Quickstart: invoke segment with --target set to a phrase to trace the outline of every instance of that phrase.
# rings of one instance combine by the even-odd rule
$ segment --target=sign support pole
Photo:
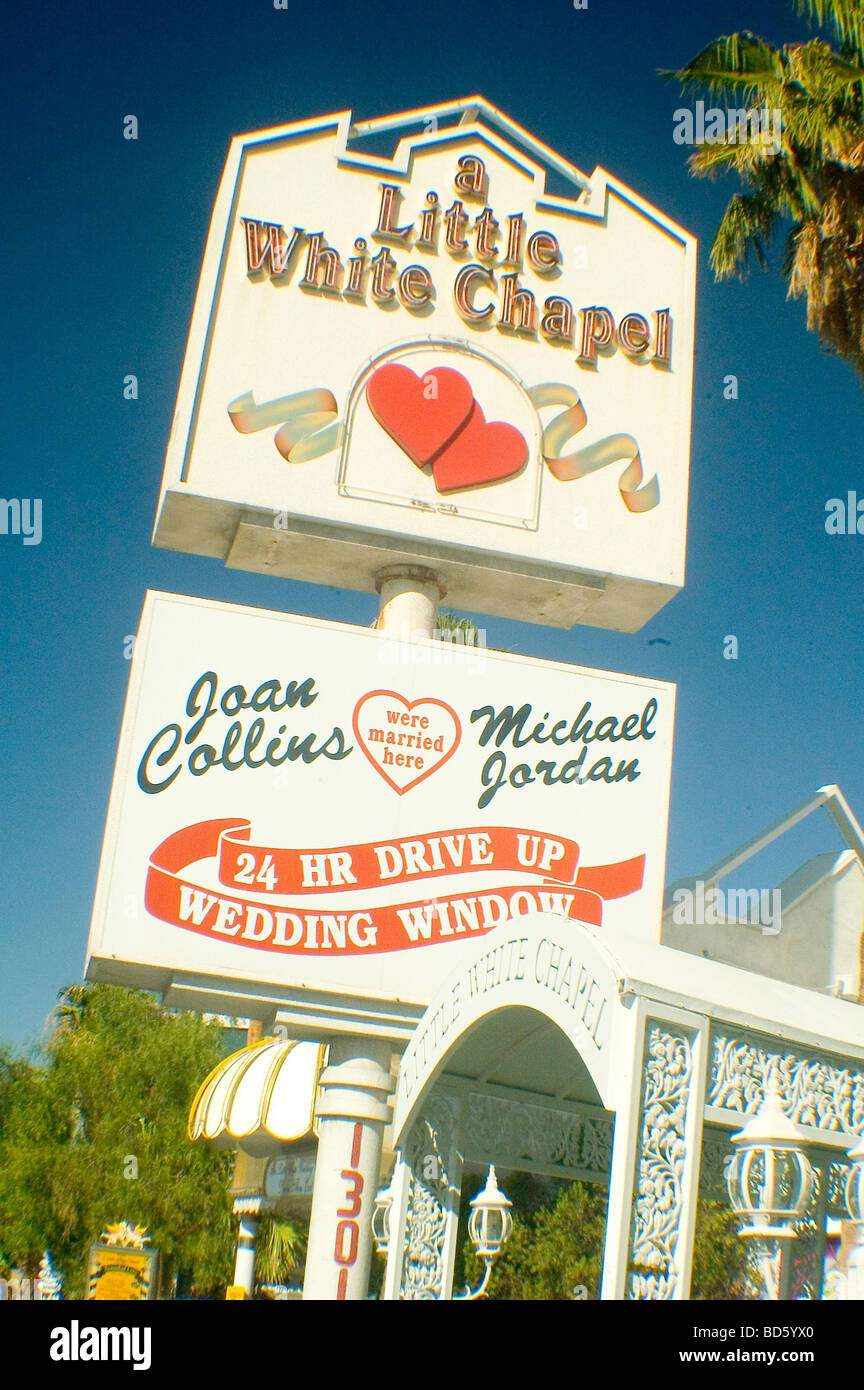
[[[390,1070],[391,1042],[350,1036],[331,1040],[329,1064],[320,1076],[321,1097],[316,1108],[320,1127],[303,1294],[304,1299],[353,1301],[366,1299],[372,1248],[371,1222],[378,1185],[384,1127],[390,1117],[388,1098],[395,1085]]]
[[[303,1299],[353,1301],[367,1298],[372,1246],[371,1222],[380,1176],[380,1165],[384,1128],[390,1117],[388,1099],[395,1085],[390,1069],[392,1043],[352,1035],[330,1041],[329,1064],[320,1077],[321,1097],[315,1110],[320,1124]],[[434,572],[417,565],[392,566],[379,572],[376,583],[380,598],[377,628],[391,638],[413,640],[433,636],[443,587]]]
[[[400,565],[382,569],[375,578],[380,600],[377,628],[391,637],[406,640],[434,636],[437,619],[438,605],[445,592],[444,586],[434,571],[415,565]]]

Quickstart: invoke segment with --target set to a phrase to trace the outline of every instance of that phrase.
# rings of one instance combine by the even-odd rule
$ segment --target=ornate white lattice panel
[[[688,1109],[692,1101],[693,1055],[691,1036],[686,1030],[666,1022],[650,1021],[647,1030],[638,1138],[637,1161],[629,1247],[627,1298],[663,1300],[674,1298],[680,1276],[679,1241],[687,1148],[686,1140]]]
[[[612,1145],[613,1115],[596,1107],[555,1108],[516,1101],[503,1097],[472,1092],[469,1099],[465,1130],[466,1160],[535,1172],[552,1178],[575,1179],[608,1183]]]
[[[712,1036],[707,1105],[748,1114],[755,1113],[761,1103],[766,1075],[774,1064],[778,1069],[786,1113],[797,1123],[825,1130],[860,1134],[864,1128],[864,1066],[838,1063],[823,1055],[786,1049],[778,1042],[752,1035],[715,1032]]]
[[[399,1298],[408,1301],[432,1301],[441,1299],[447,1275],[445,1262],[448,1227],[455,1202],[458,1209],[459,1176],[454,1170],[458,1166],[455,1145],[459,1106],[458,1098],[444,1095],[433,1095],[411,1132],[404,1155],[411,1169],[406,1216],[406,1231]]]

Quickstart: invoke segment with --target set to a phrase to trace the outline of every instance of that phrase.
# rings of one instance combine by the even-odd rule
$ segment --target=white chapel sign
[[[422,562],[440,573],[452,606],[560,626],[581,622],[633,632],[645,623],[683,584],[693,348],[695,240],[600,167],[587,177],[480,99],[355,127],[347,112],[234,139],[214,209],[170,440],[154,539],[157,545],[218,557],[235,567],[373,591],[378,570],[393,563]],[[391,130],[390,153],[372,152],[369,140]]]

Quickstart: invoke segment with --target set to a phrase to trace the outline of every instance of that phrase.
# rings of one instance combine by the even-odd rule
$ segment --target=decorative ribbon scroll
[[[269,856],[272,878],[271,892],[331,892],[375,889],[412,880],[477,872],[490,867],[500,871],[523,872],[526,868],[557,884],[577,885],[611,900],[628,895],[642,887],[644,856],[614,864],[577,868],[580,851],[575,840],[512,827],[474,827],[427,833],[414,840],[378,841],[338,848],[300,849],[251,845],[251,824],[246,820],[221,833],[218,846],[220,883],[230,888],[245,880],[240,877],[251,856],[257,870]],[[336,865],[335,882],[310,881],[326,858]],[[350,866],[350,880],[345,881],[338,869],[337,858]],[[552,846],[546,869],[543,857],[545,845]],[[479,858],[472,855],[472,838]]]
[[[335,398],[329,390],[321,388],[302,391],[267,402],[256,404],[252,390],[229,403],[228,413],[234,427],[241,433],[251,433],[279,425],[274,441],[279,452],[289,463],[298,464],[319,457],[337,447],[341,440],[344,426],[337,418],[338,410]]]
[[[533,911],[548,911],[600,927],[605,899],[630,895],[642,886],[645,855],[620,863],[577,868],[580,848],[574,841],[506,827],[475,828],[404,840],[320,850],[280,849],[251,846],[249,821],[220,819],[198,823],[170,835],[152,854],[144,893],[147,911],[164,922],[216,939],[282,953],[374,954],[459,939],[467,933],[483,934],[508,919]],[[346,907],[342,910],[319,906],[315,898],[340,891],[378,889],[407,881],[409,860],[421,882],[433,874],[490,876],[490,872],[517,872],[532,880],[503,885],[497,877],[490,892],[473,886],[465,898],[453,893],[406,902]],[[204,859],[216,859],[227,894],[184,880],[182,870]],[[427,870],[417,861],[424,853],[441,857],[441,867]],[[249,884],[256,898],[238,895],[236,885]],[[288,902],[281,894],[298,894]]]
[[[543,429],[542,450],[546,465],[559,481],[576,481],[612,463],[624,461],[626,465],[617,483],[624,505],[634,514],[654,509],[661,499],[657,475],[645,482],[638,444],[632,436],[622,433],[608,436],[568,455],[562,452],[565,444],[587,426],[587,415],[577,389],[562,383],[546,383],[531,388],[527,394],[536,408],[558,405],[566,407]],[[251,390],[228,404],[228,415],[238,432],[251,433],[279,425],[273,441],[282,457],[294,465],[322,456],[338,446],[344,434],[344,422],[338,420],[338,407],[333,393],[323,388],[297,392],[268,402],[256,403]]]
[[[576,452],[564,455],[562,450],[567,441],[587,426],[587,415],[576,388],[563,384],[545,383],[530,389],[528,394],[536,408],[561,404],[567,408],[544,427],[542,447],[545,462],[554,476],[561,481],[578,480],[611,463],[626,460],[626,466],[619,479],[618,486],[621,497],[629,511],[639,513],[650,510],[658,505],[660,498],[659,482],[656,475],[645,483],[638,443],[631,435],[616,434],[597,441]]]

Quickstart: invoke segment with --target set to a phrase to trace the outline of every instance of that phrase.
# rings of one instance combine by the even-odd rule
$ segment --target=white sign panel
[[[90,937],[88,976],[181,991],[188,1003],[241,1003],[258,989],[261,998],[288,1001],[305,992],[344,1018],[385,1017],[376,1001],[400,1001],[413,1021],[448,973],[495,927],[536,910],[651,940],[659,937],[675,689],[665,684],[431,641],[406,645],[379,632],[150,592],[137,639]]]
[[[347,112],[234,139],[213,214],[166,463],[154,543],[222,558],[231,566],[371,591],[382,566],[414,561],[437,570],[455,607],[561,626],[582,622],[634,632],[683,585],[693,346],[695,241],[673,222],[600,168],[587,177],[484,102],[475,101],[354,127]],[[368,152],[369,138],[390,130],[391,155]]]

